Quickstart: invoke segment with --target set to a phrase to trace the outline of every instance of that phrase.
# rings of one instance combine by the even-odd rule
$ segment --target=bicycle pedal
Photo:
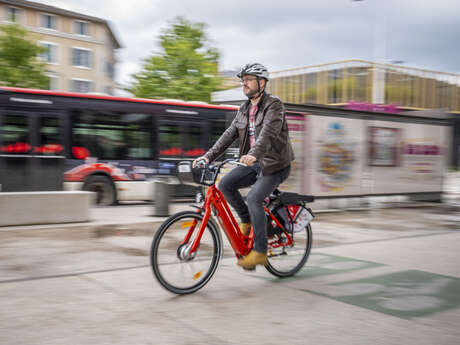
[[[242,270],[251,271],[255,271],[256,267],[255,266],[251,268],[241,267],[244,269]]]

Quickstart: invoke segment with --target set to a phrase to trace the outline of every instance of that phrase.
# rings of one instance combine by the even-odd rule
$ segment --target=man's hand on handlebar
[[[244,155],[240,158],[240,162],[246,164],[248,166],[252,166],[257,159],[254,156],[250,155]]]
[[[209,159],[204,156],[202,156],[197,158],[193,161],[192,166],[194,169],[196,165],[200,162],[204,162],[206,165],[209,164]]]

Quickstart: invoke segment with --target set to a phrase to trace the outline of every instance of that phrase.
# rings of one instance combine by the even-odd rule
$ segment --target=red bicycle
[[[254,237],[252,228],[248,236],[244,236],[240,231],[237,223],[223,195],[215,185],[218,176],[222,167],[227,163],[242,164],[229,158],[221,163],[192,169],[191,162],[179,162],[178,173],[182,181],[188,181],[208,187],[204,200],[197,200],[202,205],[194,205],[198,210],[180,212],[171,216],[159,227],[152,241],[150,257],[153,274],[164,288],[176,294],[186,294],[195,292],[204,286],[213,275],[223,254],[223,243],[217,225],[212,216],[216,218],[226,234],[237,258],[247,255],[253,247]],[[306,207],[304,203],[313,201],[313,196],[276,191],[266,201],[265,210],[267,217],[268,251],[267,250],[268,261],[265,267],[272,274],[279,277],[289,277],[298,272],[304,265],[308,258],[312,244],[312,232],[310,222],[314,216],[310,208]]]

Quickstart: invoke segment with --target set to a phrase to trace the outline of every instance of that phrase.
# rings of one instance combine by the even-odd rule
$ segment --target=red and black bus
[[[152,196],[152,179],[160,175],[176,181],[176,162],[185,159],[192,159],[201,155],[218,139],[235,115],[237,108],[233,106],[218,106],[205,103],[129,98],[4,87],[0,87],[0,184],[3,191],[74,190],[89,190],[98,192],[98,203],[107,205],[126,200],[150,200]],[[186,187],[176,188],[176,193],[187,193]]]

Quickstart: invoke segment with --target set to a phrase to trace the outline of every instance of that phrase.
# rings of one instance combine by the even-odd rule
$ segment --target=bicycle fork
[[[195,230],[197,224],[197,220],[195,219],[189,224],[185,224],[185,226],[189,226],[189,229],[178,250],[178,255],[180,259],[185,260],[192,260],[196,256],[196,252],[201,240],[202,236],[207,225],[211,214],[210,207],[205,207],[205,212],[201,223],[197,233],[192,243],[190,241]]]

